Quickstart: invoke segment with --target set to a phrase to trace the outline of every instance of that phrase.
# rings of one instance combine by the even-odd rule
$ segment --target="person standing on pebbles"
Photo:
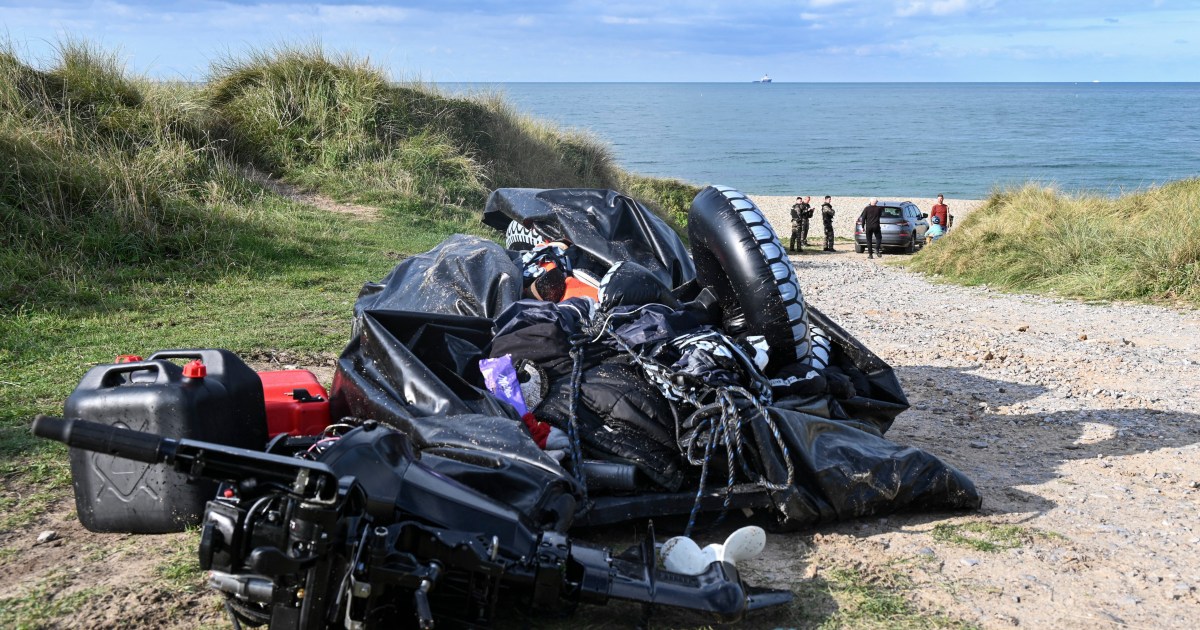
[[[814,209],[811,205],[811,196],[805,196],[803,203],[804,212],[803,210],[801,229],[801,239],[803,246],[811,246],[808,238],[811,224],[811,220],[814,214]]]
[[[806,204],[801,196],[797,196],[796,201],[791,208],[791,237],[789,245],[789,252],[795,253],[800,251],[805,242],[807,221],[804,217],[807,212],[811,213]]]
[[[821,208],[825,240],[824,251],[834,252],[834,229],[833,224],[835,211],[831,203],[831,196],[826,195]]]
[[[872,240],[874,239],[876,251],[878,252],[878,257],[882,259],[882,237],[881,233],[880,220],[882,209],[878,204],[878,198],[872,198],[870,204],[864,208],[858,220],[861,224],[867,243],[868,260],[875,257],[872,247]]]

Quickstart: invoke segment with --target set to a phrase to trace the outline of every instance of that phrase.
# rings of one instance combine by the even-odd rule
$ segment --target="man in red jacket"
[[[940,224],[944,230],[948,230],[950,226],[949,220],[948,207],[944,202],[942,193],[937,196],[937,203],[933,205],[929,214],[931,218],[938,218]]]

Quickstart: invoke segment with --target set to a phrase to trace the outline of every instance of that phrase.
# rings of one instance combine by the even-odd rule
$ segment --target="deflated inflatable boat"
[[[750,200],[731,188],[706,187],[688,213],[690,250],[665,223],[628,197],[606,190],[498,189],[488,201],[483,222],[504,233],[506,246],[462,234],[400,264],[381,282],[365,285],[355,306],[354,336],[340,357],[329,397],[310,373],[256,373],[226,350],[175,350],[92,369],[66,403],[64,419],[38,417],[34,434],[70,444],[79,518],[92,531],[165,532],[199,524],[199,563],[224,599],[233,625],[268,625],[274,629],[434,627],[435,622],[475,627],[492,622],[502,604],[537,613],[618,599],[689,612],[710,622],[731,622],[792,600],[788,591],[756,589],[740,579],[737,564],[759,555],[767,540],[762,528],[750,525],[703,549],[689,537],[697,523],[712,524],[736,507],[770,515],[780,529],[903,509],[974,509],[981,501],[969,479],[929,454],[889,442],[882,435],[909,403],[891,368],[817,309],[805,303],[795,271],[770,225]],[[570,538],[569,528],[666,515],[687,516],[684,533],[658,545],[651,525],[643,542],[619,554]],[[167,359],[193,360],[182,368]]]
[[[688,216],[690,250],[665,223],[631,198],[605,189],[498,189],[488,199],[483,221],[505,235],[506,247],[478,237],[454,235],[429,252],[404,260],[382,282],[365,285],[355,306],[355,336],[340,357],[331,395],[333,417],[373,418],[408,433],[427,467],[522,511],[542,527],[563,531],[575,524],[593,525],[661,515],[689,515],[689,529],[708,512],[761,507],[784,529],[904,509],[942,510],[979,507],[980,499],[970,479],[930,454],[890,442],[882,436],[908,403],[893,369],[820,311],[805,303],[797,275],[770,225],[750,199],[728,187],[707,187],[695,198]]]

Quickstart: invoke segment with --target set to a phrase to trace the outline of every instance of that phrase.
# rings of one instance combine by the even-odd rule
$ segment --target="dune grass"
[[[945,237],[913,258],[913,268],[939,274],[951,281],[974,285],[984,284],[1012,291],[1038,292],[1088,300],[1137,300],[1200,305],[1200,179],[1189,179],[1113,198],[1096,195],[1067,195],[1052,189],[1032,185],[996,192]]]
[[[239,262],[233,242],[251,216],[232,207],[245,208],[253,192],[232,171],[208,133],[205,108],[178,91],[128,76],[112,54],[70,41],[61,45],[57,62],[47,70],[32,69],[7,51],[0,51],[0,307],[94,303],[115,286],[194,268],[221,268]]]
[[[26,497],[61,498],[69,482],[56,446],[28,437],[28,422],[35,413],[55,413],[85,370],[122,352],[143,353],[169,347],[225,347],[246,356],[284,350],[325,357],[338,353],[347,339],[351,305],[362,282],[381,278],[403,255],[425,251],[453,232],[485,234],[477,219],[488,192],[496,186],[564,187],[610,186],[636,180],[641,196],[678,186],[630,175],[617,168],[606,145],[587,134],[561,130],[518,113],[498,97],[451,98],[418,83],[394,84],[363,60],[325,54],[319,47],[286,47],[218,61],[204,87],[151,82],[124,69],[117,53],[69,40],[43,68],[24,62],[8,47],[0,46],[0,343],[0,471],[8,483],[28,483]],[[383,219],[369,223],[289,201],[256,184],[258,170],[319,192],[380,206]]]

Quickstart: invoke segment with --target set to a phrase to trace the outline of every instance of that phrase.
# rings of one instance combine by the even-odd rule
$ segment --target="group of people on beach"
[[[798,196],[791,209],[792,229],[788,251],[794,253],[799,252],[803,246],[809,246],[808,236],[810,227],[810,222],[816,211],[810,204],[811,198]],[[866,239],[866,250],[869,258],[882,257],[882,235],[880,221],[883,209],[874,197],[858,217]],[[943,236],[950,226],[951,216],[942,194],[937,194],[937,203],[932,206],[929,214],[930,224],[925,236],[925,243],[928,244]],[[824,251],[834,252],[834,234],[833,221],[835,214],[831,201],[831,196],[827,195],[821,209],[825,235]]]
[[[809,246],[808,236],[811,222],[816,210],[811,205],[811,196],[803,197],[797,196],[795,204],[791,207],[792,231],[789,247],[790,252],[799,252],[803,246]],[[834,252],[834,232],[833,223],[835,211],[831,203],[831,196],[827,195],[820,209],[821,211],[825,238],[824,251]]]

